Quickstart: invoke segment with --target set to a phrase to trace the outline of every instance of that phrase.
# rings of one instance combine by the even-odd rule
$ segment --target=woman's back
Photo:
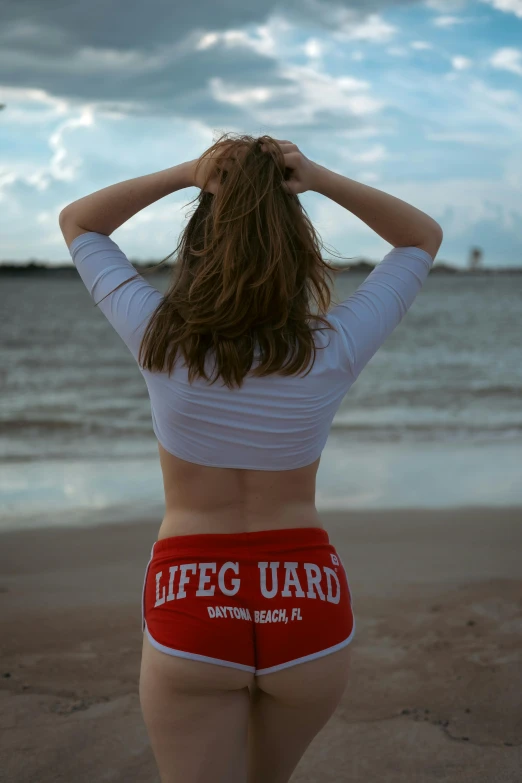
[[[316,358],[309,373],[287,376],[276,374],[260,377],[247,374],[240,389],[231,389],[218,379],[213,385],[198,376],[189,384],[187,368],[179,355],[172,375],[140,369],[149,391],[153,428],[158,441],[164,483],[166,511],[159,537],[208,532],[246,532],[265,528],[318,526],[319,521],[315,505],[315,480],[320,458],[335,414],[344,397],[370,359],[404,317],[427,277],[434,261],[430,254],[417,246],[392,249],[351,296],[331,310],[326,317],[335,330],[315,331]],[[140,344],[148,320],[163,296],[139,275],[115,291],[114,287],[135,275],[135,269],[111,237],[88,231],[75,238],[69,249],[84,283],[95,300],[102,300],[99,306],[137,361]],[[210,377],[214,364],[208,356],[207,371]]]

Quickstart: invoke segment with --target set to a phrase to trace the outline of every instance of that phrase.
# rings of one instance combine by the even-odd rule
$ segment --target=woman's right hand
[[[285,178],[282,184],[283,189],[288,193],[296,195],[314,189],[314,185],[317,177],[318,166],[304,155],[295,144],[287,140],[273,139],[279,146],[284,156],[285,168]],[[261,146],[262,151],[269,152],[269,145],[264,143]]]

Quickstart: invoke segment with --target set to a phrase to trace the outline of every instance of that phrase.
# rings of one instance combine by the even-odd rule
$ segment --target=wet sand
[[[394,511],[321,513],[322,520],[347,569],[357,624],[350,684],[334,716],[313,741],[292,777],[292,783],[365,782],[393,783],[447,781],[454,783],[516,783],[522,779],[522,508],[464,508],[447,511]],[[5,783],[87,783],[108,781],[160,783],[138,703],[138,680],[141,645],[141,594],[144,572],[160,523],[156,520],[135,524],[109,524],[92,528],[27,530],[0,534],[0,782]]]

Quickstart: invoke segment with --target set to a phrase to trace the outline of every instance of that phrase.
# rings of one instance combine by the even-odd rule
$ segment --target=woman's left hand
[[[215,163],[211,157],[207,156],[201,160],[202,161],[197,172],[196,171],[196,167],[200,159],[198,158],[190,161],[189,164],[193,185],[202,189],[215,195],[219,186],[219,179],[217,175],[212,176],[205,187],[205,183],[209,172],[213,169],[215,170]],[[221,168],[226,169],[228,168],[228,164],[226,160],[221,160]]]
[[[208,164],[207,161],[203,161],[196,174],[196,166],[200,160],[198,159],[190,160],[188,164],[191,175],[191,184],[196,187],[203,188],[207,174],[206,173]],[[204,189],[207,192],[215,194],[218,184],[215,178],[211,178]]]

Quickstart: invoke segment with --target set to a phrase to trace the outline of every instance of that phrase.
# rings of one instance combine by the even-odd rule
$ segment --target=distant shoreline
[[[53,264],[38,261],[22,262],[14,262],[6,261],[0,263],[0,276],[10,276],[17,277],[54,275],[69,276],[78,274],[76,268],[73,263]],[[522,274],[522,267],[488,267],[471,269],[452,266],[444,261],[435,262],[430,274],[445,274],[473,276],[507,274]],[[362,261],[357,263],[346,265],[340,265],[337,274],[341,275],[352,272],[368,275],[378,264]],[[147,264],[138,263],[130,261],[139,273],[160,262],[154,262]],[[175,265],[167,264],[152,275],[161,275],[170,272]]]

